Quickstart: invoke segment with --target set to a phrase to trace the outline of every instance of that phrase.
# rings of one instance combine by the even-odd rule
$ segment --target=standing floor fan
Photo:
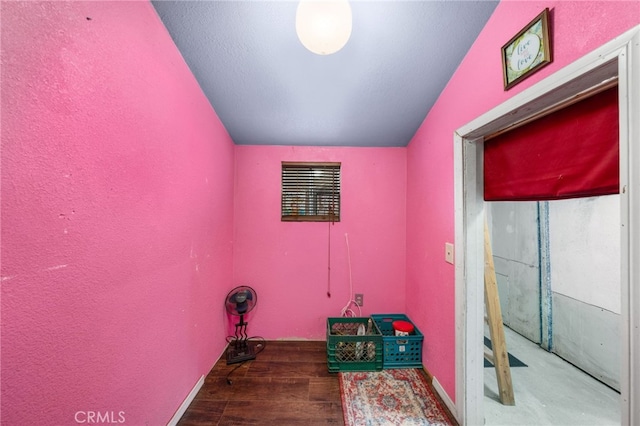
[[[239,286],[230,291],[225,300],[225,308],[230,315],[239,316],[239,321],[235,325],[235,335],[227,350],[227,364],[232,364],[249,360],[255,359],[256,355],[253,347],[248,344],[248,337],[246,331],[248,323],[244,321],[244,315],[252,310],[257,302],[257,296],[255,292],[251,287],[245,286]]]

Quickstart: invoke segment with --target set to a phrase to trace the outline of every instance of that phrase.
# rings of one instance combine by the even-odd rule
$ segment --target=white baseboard
[[[168,426],[176,426],[178,422],[181,418],[197,394],[203,385],[205,378],[203,374],[200,379],[196,383],[191,391],[183,402],[170,421],[169,420]]]
[[[449,410],[459,423],[461,423],[454,403],[443,388],[436,378],[437,377],[432,377],[432,384],[434,388],[438,394]]]

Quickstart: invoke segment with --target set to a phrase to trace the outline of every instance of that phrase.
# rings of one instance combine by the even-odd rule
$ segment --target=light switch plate
[[[445,261],[451,264],[454,264],[454,245],[451,243],[445,243]]]

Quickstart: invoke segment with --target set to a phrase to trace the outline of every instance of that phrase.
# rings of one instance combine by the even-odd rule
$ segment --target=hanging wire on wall
[[[330,298],[331,296],[331,226],[333,222],[328,222],[328,271],[327,292],[327,297]]]
[[[331,220],[328,223],[328,270],[327,293],[327,297],[330,298],[331,296],[331,226],[335,224],[335,194],[332,193],[331,201],[328,210],[329,215]],[[336,180],[335,173],[333,176],[334,184],[333,188],[335,188],[335,178]]]
[[[355,317],[356,313],[352,308],[351,310],[351,305],[355,305],[358,309],[358,316],[362,316],[362,312],[360,307],[355,301],[353,297],[353,284],[352,275],[351,260],[349,242],[347,233],[345,233],[345,240],[347,249],[347,253],[349,270],[349,281],[350,287],[349,300],[340,313],[342,317]]]

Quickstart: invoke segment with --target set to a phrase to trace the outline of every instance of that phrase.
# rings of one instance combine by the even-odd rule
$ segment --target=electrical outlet
[[[358,306],[362,307],[363,305],[363,294],[355,294],[355,302]]]
[[[445,261],[451,264],[455,263],[454,262],[454,247],[452,243],[445,243]]]

